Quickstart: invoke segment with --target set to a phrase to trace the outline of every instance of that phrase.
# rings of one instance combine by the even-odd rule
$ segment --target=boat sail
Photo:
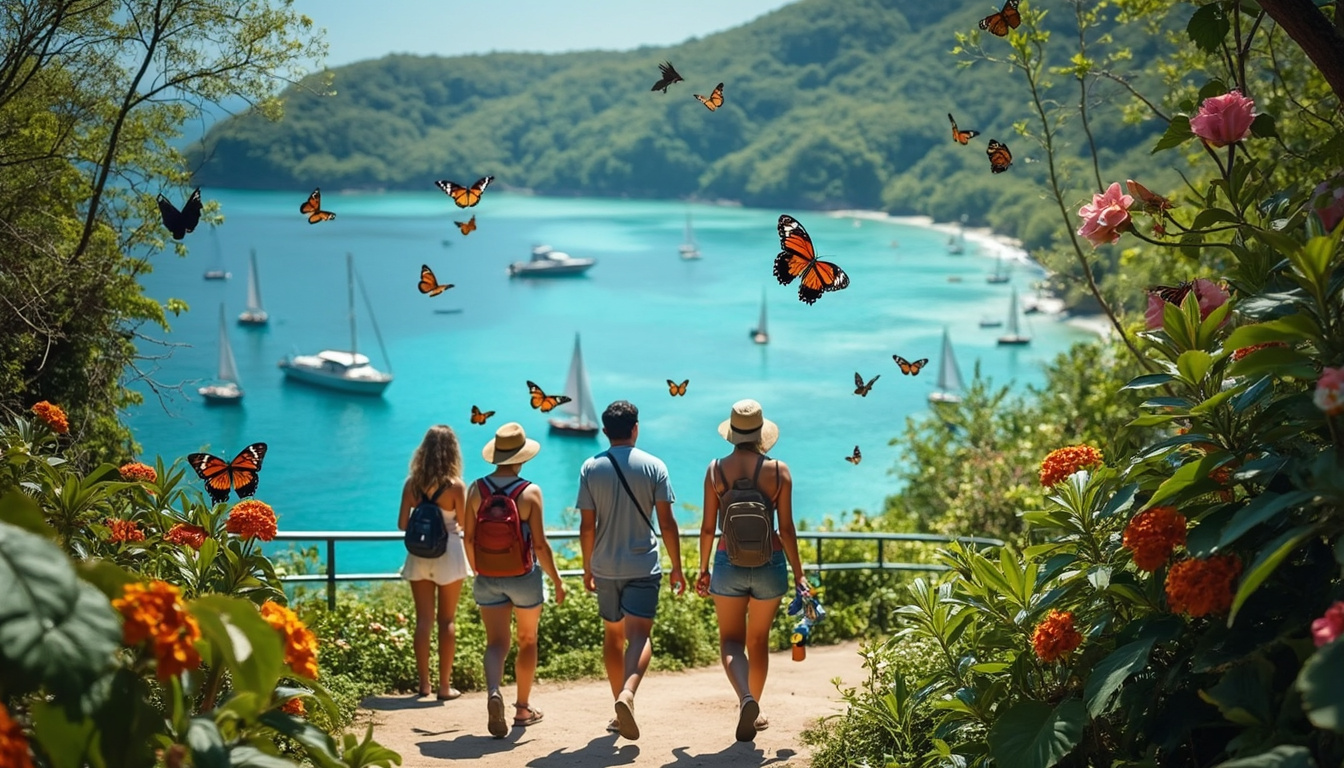
[[[393,378],[389,365],[386,373],[372,367],[368,358],[357,351],[355,300],[355,283],[357,279],[353,263],[353,256],[347,253],[348,300],[351,341],[349,351],[335,350],[323,350],[316,355],[292,355],[280,361],[279,365],[287,378],[317,386],[356,394],[381,395]],[[387,356],[376,321],[361,282],[361,289],[374,331],[385,360]]]
[[[204,272],[203,277],[206,280],[226,280],[231,278],[231,274],[225,269],[222,249],[220,245],[218,233],[216,229],[212,226],[211,230],[214,253],[214,263]]]
[[[769,343],[769,337],[767,327],[766,294],[763,290],[760,314],[757,327],[750,331],[750,335],[753,341],[757,344],[764,345]]]
[[[1005,260],[1001,255],[997,257],[994,273],[986,277],[987,282],[991,284],[1000,284],[1010,282],[1010,276],[1011,266],[1005,267]]]
[[[953,351],[948,330],[944,328],[938,378],[935,391],[928,396],[930,403],[958,403],[962,399],[960,393],[964,388],[958,366]]]
[[[694,236],[691,219],[691,214],[687,214],[685,233],[685,239],[683,243],[679,248],[680,257],[684,260],[696,260],[701,258],[700,250]]]
[[[238,316],[238,324],[255,326],[266,325],[268,321],[268,314],[263,307],[260,291],[255,249],[251,249],[248,276],[248,288],[247,309]]]
[[[579,334],[576,333],[572,360],[563,393],[571,399],[557,408],[569,418],[553,418],[549,420],[550,432],[554,434],[587,437],[596,437],[599,429],[595,407],[586,370],[582,360]]]
[[[236,404],[240,402],[244,394],[240,386],[240,382],[235,361],[228,338],[224,306],[221,302],[219,317],[219,353],[217,383],[199,388],[197,392],[204,397],[207,404]]]
[[[1021,333],[1019,325],[1019,316],[1017,290],[1013,288],[1010,300],[1010,307],[1007,319],[1007,333],[997,339],[999,345],[1026,345],[1030,343],[1031,337]]]
[[[958,255],[963,254],[965,250],[964,243],[964,237],[965,223],[967,218],[964,214],[955,233],[949,236],[946,247],[947,253],[951,255]]]

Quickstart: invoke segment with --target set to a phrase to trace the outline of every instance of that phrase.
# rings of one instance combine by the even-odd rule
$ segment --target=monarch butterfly
[[[493,180],[494,176],[487,176],[477,180],[471,187],[464,187],[450,180],[438,180],[434,183],[443,191],[451,196],[458,207],[465,208],[475,206],[479,201],[485,189]]]
[[[477,229],[474,214],[467,222],[454,222],[464,236],[469,234]]]
[[[437,296],[447,290],[454,287],[454,284],[439,284],[431,269],[426,265],[422,265],[421,277],[418,286],[419,291],[423,294],[427,294],[432,297]]]
[[[1019,0],[1006,0],[1001,10],[982,19],[979,23],[979,29],[988,31],[996,36],[1003,37],[1007,35],[1010,28],[1015,29],[1021,24],[1021,18],[1018,10]]]
[[[926,357],[912,362],[898,355],[893,355],[893,359],[900,368],[903,374],[908,375],[918,375],[922,369],[929,361]]]
[[[336,218],[335,214],[329,211],[321,210],[321,199],[320,188],[315,188],[305,203],[301,204],[300,208],[300,212],[308,215],[308,220],[310,224],[314,224]]]
[[[991,173],[1001,173],[1007,170],[1012,164],[1012,155],[1007,145],[1001,143],[996,140],[990,140],[986,150],[991,166]]]
[[[193,232],[199,221],[203,207],[199,187],[193,191],[180,212],[162,193],[157,196],[157,203],[164,226],[169,230],[175,240],[180,240],[188,233]]]
[[[531,406],[535,409],[537,409],[544,413],[550,411],[556,407],[565,403],[569,402],[573,399],[564,395],[555,396],[551,395],[546,395],[534,382],[528,381],[527,382],[531,397]]]
[[[876,380],[880,379],[880,374],[867,381],[866,385],[863,378],[857,371],[854,375],[855,387],[854,394],[864,397],[867,396]]]
[[[799,299],[810,306],[825,292],[845,289],[849,284],[849,277],[839,266],[833,263],[816,259],[812,240],[799,221],[787,215],[781,215],[778,221],[778,231],[781,241],[781,252],[777,255],[774,265],[774,274],[781,285],[787,285],[800,276]]]
[[[1179,306],[1194,287],[1194,281],[1187,281],[1174,286],[1164,286],[1160,285],[1148,287],[1147,292],[1156,296],[1169,303]]]
[[[476,405],[472,405],[471,410],[471,415],[470,419],[472,424],[482,425],[486,423],[486,420],[495,414],[495,411],[490,411],[482,412]]]
[[[684,80],[669,61],[659,65],[661,76],[659,80],[654,84],[651,90],[660,90],[665,94],[670,85]]]
[[[842,457],[847,461],[856,466],[859,465],[862,459],[862,455],[859,446],[855,445],[852,455]]]
[[[956,142],[962,145],[967,145],[970,139],[980,135],[980,132],[972,130],[963,131],[959,130],[956,122],[951,113],[948,113],[948,117],[951,123],[953,137]]]
[[[698,94],[693,94],[695,98],[704,104],[710,111],[714,111],[721,107],[724,101],[723,94],[724,83],[719,83],[713,91],[708,97],[702,96]]]
[[[1141,184],[1133,180],[1126,180],[1127,190],[1143,203],[1145,211],[1152,213],[1159,213],[1173,208],[1174,204],[1168,199],[1149,190]]]
[[[668,378],[667,382],[671,396],[684,396],[686,392],[689,383],[689,379],[685,380],[679,384]]]
[[[187,460],[191,467],[205,482],[205,488],[214,504],[226,501],[232,489],[239,498],[252,496],[256,491],[259,481],[259,474],[267,449],[267,443],[259,442],[246,446],[230,463],[208,453],[193,453],[188,455]]]

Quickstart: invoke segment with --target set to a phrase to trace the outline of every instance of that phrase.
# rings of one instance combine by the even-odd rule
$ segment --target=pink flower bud
[[[1253,100],[1245,97],[1237,90],[1233,90],[1223,95],[1206,99],[1200,106],[1195,116],[1190,119],[1190,128],[1193,133],[1212,147],[1223,147],[1250,137],[1250,129],[1255,117]]]
[[[1316,646],[1320,647],[1334,641],[1344,634],[1344,601],[1337,601],[1328,608],[1323,616],[1313,621],[1311,627],[1312,635]]]

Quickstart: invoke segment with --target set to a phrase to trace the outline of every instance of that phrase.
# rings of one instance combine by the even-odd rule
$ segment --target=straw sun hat
[[[536,456],[540,449],[540,444],[535,440],[527,438],[523,427],[514,421],[499,426],[494,437],[484,447],[482,451],[483,458],[489,463],[497,465],[521,464]]]
[[[762,451],[769,451],[778,440],[779,432],[777,425],[773,422],[764,418],[761,405],[756,400],[747,399],[736,402],[733,406],[730,418],[721,423],[718,428],[718,433],[731,443],[735,444],[760,442]]]

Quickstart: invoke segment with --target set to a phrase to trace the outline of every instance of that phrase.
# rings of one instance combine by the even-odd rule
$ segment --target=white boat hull
[[[569,436],[595,438],[600,430],[597,425],[583,423],[578,420],[549,419],[550,433],[560,436]]]
[[[246,311],[240,314],[237,319],[238,324],[248,326],[260,326],[268,324],[269,316],[264,310],[260,311]]]
[[[205,400],[207,404],[214,404],[225,405],[240,404],[243,396],[242,390],[229,382],[228,384],[207,386],[199,388],[198,392]]]
[[[1000,336],[996,342],[1000,345],[1028,345],[1032,338],[1028,336]]]
[[[594,259],[576,259],[571,262],[554,264],[535,262],[515,262],[509,266],[509,273],[511,277],[551,277],[580,275],[584,273],[596,263]]]
[[[298,356],[280,361],[279,366],[288,379],[315,386],[355,394],[380,396],[392,380],[392,376],[378,371],[367,365],[344,368],[323,364],[319,358],[307,356]]]
[[[963,399],[959,395],[949,392],[935,391],[928,396],[929,403],[959,403]]]

